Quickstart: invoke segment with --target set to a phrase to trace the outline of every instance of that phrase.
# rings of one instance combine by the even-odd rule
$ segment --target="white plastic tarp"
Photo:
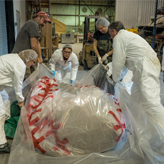
[[[164,137],[163,133],[158,126],[158,122],[154,122],[151,120],[152,116],[149,116],[129,95],[125,89],[118,83],[115,88],[115,93],[120,102],[116,104],[118,105],[122,112],[122,116],[119,118],[124,118],[125,126],[124,133],[115,148],[102,152],[88,153],[80,155],[69,155],[57,157],[52,156],[52,154],[43,154],[35,150],[33,143],[37,143],[38,142],[33,142],[34,140],[29,124],[28,109],[30,109],[27,105],[32,101],[28,102],[29,98],[35,89],[36,91],[38,86],[38,80],[45,76],[49,78],[53,78],[52,77],[48,70],[44,66],[40,65],[30,78],[25,82],[24,95],[27,95],[26,104],[21,110],[21,118],[19,122],[13,143],[9,161],[9,164],[32,164],[45,164],[43,163],[55,164],[53,163],[61,164],[65,163],[70,164],[124,164],[163,164],[164,158]],[[92,86],[88,88],[88,93],[84,99],[88,96],[88,101],[87,105],[93,108],[99,109],[100,111],[97,110],[97,115],[102,116],[99,112],[101,113],[103,108],[104,102],[103,98],[97,99],[100,93],[104,96],[104,94],[107,98],[109,94],[103,91],[98,90],[99,94],[93,93],[94,84],[97,84],[91,76],[96,70],[99,71],[101,65],[97,65],[91,70],[87,74],[83,79],[77,83],[73,86],[66,85],[56,82],[60,89],[64,91],[56,95],[54,103],[56,103],[58,108],[62,109],[62,105],[64,108],[64,103],[66,103],[65,110],[70,110],[69,106],[70,104],[65,101],[61,101],[66,98],[71,104],[72,101],[77,102],[83,100],[80,94],[79,98],[78,95],[77,88],[85,88],[86,84]],[[98,104],[94,106],[94,98],[100,101],[96,101]],[[47,103],[46,108],[48,112],[50,106]],[[67,121],[68,116],[65,115],[65,120]],[[117,99],[113,97],[113,103]],[[73,121],[76,116],[72,118],[72,122]],[[63,115],[60,113],[59,118]],[[70,132],[70,134],[73,130],[69,129]],[[84,86],[81,84],[82,80],[83,82]],[[104,132],[99,132],[103,135]],[[75,130],[74,133],[79,132]],[[119,139],[117,135],[116,140]],[[102,106],[96,106],[102,104]],[[40,126],[40,130],[41,128],[44,126]],[[110,126],[108,130],[111,130]],[[101,134],[99,134],[99,135],[101,139]],[[110,139],[109,142],[110,145]]]

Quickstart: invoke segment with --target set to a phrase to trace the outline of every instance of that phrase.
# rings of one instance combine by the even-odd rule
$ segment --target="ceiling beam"
[[[50,15],[57,16],[82,16],[82,17],[87,15],[77,15],[65,14],[52,14]]]
[[[99,6],[105,7],[109,6],[110,7],[115,7],[115,5],[111,4],[101,5],[103,4],[97,5],[99,4],[87,4],[87,6],[97,6],[101,7]],[[79,4],[75,4],[71,3],[73,4],[63,3],[55,3],[51,2],[51,5],[78,5],[79,7]],[[86,6],[86,4],[80,4],[80,6]]]

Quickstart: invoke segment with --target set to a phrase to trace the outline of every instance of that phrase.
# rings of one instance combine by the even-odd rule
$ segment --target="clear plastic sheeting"
[[[99,64],[97,65],[82,78],[78,83],[78,84],[83,85],[94,85],[102,89],[108,93],[115,95],[114,94],[114,86],[110,83],[108,81],[107,75],[107,71],[102,64]]]
[[[158,126],[158,122],[153,122],[150,117],[129,95],[125,88],[118,83],[115,88],[117,98],[121,101],[118,103],[116,98],[112,95],[93,85],[95,82],[93,77],[87,75],[73,86],[68,85],[56,82],[51,76],[47,69],[41,65],[40,65],[32,75],[33,79],[28,80],[24,89],[27,96],[25,106],[21,110],[21,115],[13,143],[9,161],[9,164],[32,164],[42,164],[47,163],[52,164],[56,163],[61,164],[65,163],[70,164],[149,164],[164,164],[164,138],[163,133]],[[99,71],[101,66],[97,65],[86,74],[92,74],[92,71]],[[46,151],[41,153],[40,148]],[[94,132],[93,127],[99,131]],[[105,139],[105,145],[102,143],[103,139]],[[94,145],[100,145],[95,147]]]
[[[164,107],[164,87],[163,76],[163,72],[161,72],[160,75],[159,80],[160,78],[160,84],[161,88],[160,92],[161,102]]]
[[[46,77],[42,77],[44,78],[38,80],[36,86],[34,86],[27,101],[26,108],[30,131],[31,131],[34,144],[35,148],[44,154],[55,156],[69,156],[93,153],[94,152],[103,152],[115,148],[117,144],[123,136],[125,131],[125,124],[121,109],[119,108],[119,104],[114,96],[105,92],[99,88],[94,86],[89,85],[85,86],[74,86],[66,85],[62,83],[57,83],[55,79],[53,79]]]

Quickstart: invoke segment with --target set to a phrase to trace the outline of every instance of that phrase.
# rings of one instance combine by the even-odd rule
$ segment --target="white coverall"
[[[162,66],[162,71],[164,71],[164,45],[163,47],[163,53]]]
[[[133,74],[132,71],[129,70],[124,66],[121,72],[120,77],[121,78],[117,79],[122,81],[125,88],[130,95],[131,93],[131,88],[133,84],[132,79]],[[108,76],[111,76],[113,74],[112,69],[112,62],[111,62],[107,64],[108,68],[109,68],[107,72]]]
[[[13,86],[14,87],[17,101],[20,102],[24,101],[24,98],[22,94],[22,88],[24,76],[25,74],[26,66],[23,61],[18,55],[19,54],[5,54],[7,55],[0,56],[0,91],[2,91],[3,90],[5,86]],[[5,108],[4,104],[1,93],[0,95],[0,145],[4,144],[7,142],[4,130],[5,114]]]
[[[61,82],[63,82],[69,84],[70,84],[70,80],[76,80],[77,73],[79,64],[78,59],[75,53],[72,52],[70,55],[70,56],[66,62],[63,58],[63,56],[62,49],[59,49],[55,51],[52,56],[50,60],[50,65],[49,63],[51,71],[55,70],[55,78]]]
[[[154,121],[158,122],[158,124],[162,129],[164,133],[164,109],[160,102],[160,84],[159,80],[160,68],[160,63],[155,52],[151,47],[143,38],[136,34],[125,30],[120,30],[113,40],[113,50],[114,48],[113,57],[113,79],[116,83],[117,82],[120,76],[122,68],[125,66],[130,70],[133,72],[133,79],[132,77],[133,84],[131,92],[131,95],[134,100],[144,107],[144,108],[150,117],[151,116]]]
[[[8,94],[5,90],[5,89],[2,91],[0,91],[0,96],[2,97],[5,109],[5,120],[9,119],[10,117],[10,102]]]

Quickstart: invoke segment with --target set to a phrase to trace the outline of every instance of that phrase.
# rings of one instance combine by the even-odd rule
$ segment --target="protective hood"
[[[35,60],[33,59],[37,58],[38,54],[33,50],[29,49],[22,51],[18,54],[21,59],[26,63],[31,60]]]

